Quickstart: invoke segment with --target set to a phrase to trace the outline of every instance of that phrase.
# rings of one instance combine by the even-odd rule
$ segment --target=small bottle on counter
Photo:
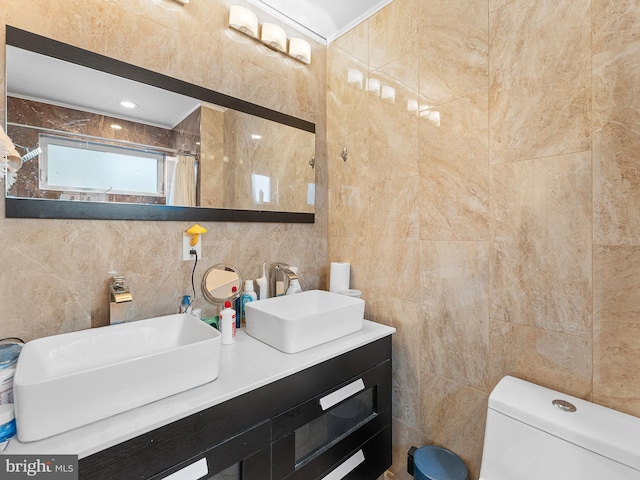
[[[245,304],[257,300],[257,297],[252,280],[246,280],[244,290],[241,297],[241,323],[246,325],[246,317]]]
[[[182,299],[180,310],[180,313],[191,313],[191,308],[190,303],[191,305],[190,296],[188,295],[184,295]]]
[[[256,280],[256,284],[258,288],[257,295],[257,299],[262,300],[268,298],[268,286],[266,274],[266,262],[263,262],[262,276]]]
[[[231,308],[231,302],[227,300],[224,305],[224,309],[220,313],[220,329],[222,336],[222,344],[228,345],[234,343],[236,339],[236,311]]]
[[[233,303],[233,307],[236,312],[236,328],[241,328],[241,295],[238,291],[238,288],[234,285],[232,288]]]

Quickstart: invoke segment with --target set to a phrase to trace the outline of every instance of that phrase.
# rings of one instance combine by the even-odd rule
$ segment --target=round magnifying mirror
[[[213,303],[223,303],[227,300],[232,300],[242,293],[243,285],[243,279],[238,269],[233,266],[225,264],[216,264],[207,270],[202,281],[202,290],[203,294],[207,300]]]

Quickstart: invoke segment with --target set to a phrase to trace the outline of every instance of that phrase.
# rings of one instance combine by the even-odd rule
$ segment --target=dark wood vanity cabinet
[[[334,479],[375,480],[391,465],[391,335],[378,340],[232,399],[82,459],[79,463],[80,480],[104,480],[164,479],[179,471],[183,474],[180,479],[306,480],[321,479],[329,475]]]

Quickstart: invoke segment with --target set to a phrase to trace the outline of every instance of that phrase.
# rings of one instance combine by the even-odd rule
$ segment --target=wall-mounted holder
[[[202,252],[200,235],[207,233],[206,228],[196,224],[183,233],[183,261],[196,260],[202,260]],[[196,252],[195,254],[190,253],[192,250]]]

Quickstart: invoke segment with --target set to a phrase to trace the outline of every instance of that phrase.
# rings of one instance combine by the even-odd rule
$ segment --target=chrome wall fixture
[[[229,12],[229,27],[234,29],[262,43],[272,49],[280,52],[303,63],[307,64],[311,64],[311,46],[306,40],[295,37],[288,39],[286,33],[283,28],[276,24],[267,22],[260,25],[258,18],[252,11],[244,7],[232,5]]]

